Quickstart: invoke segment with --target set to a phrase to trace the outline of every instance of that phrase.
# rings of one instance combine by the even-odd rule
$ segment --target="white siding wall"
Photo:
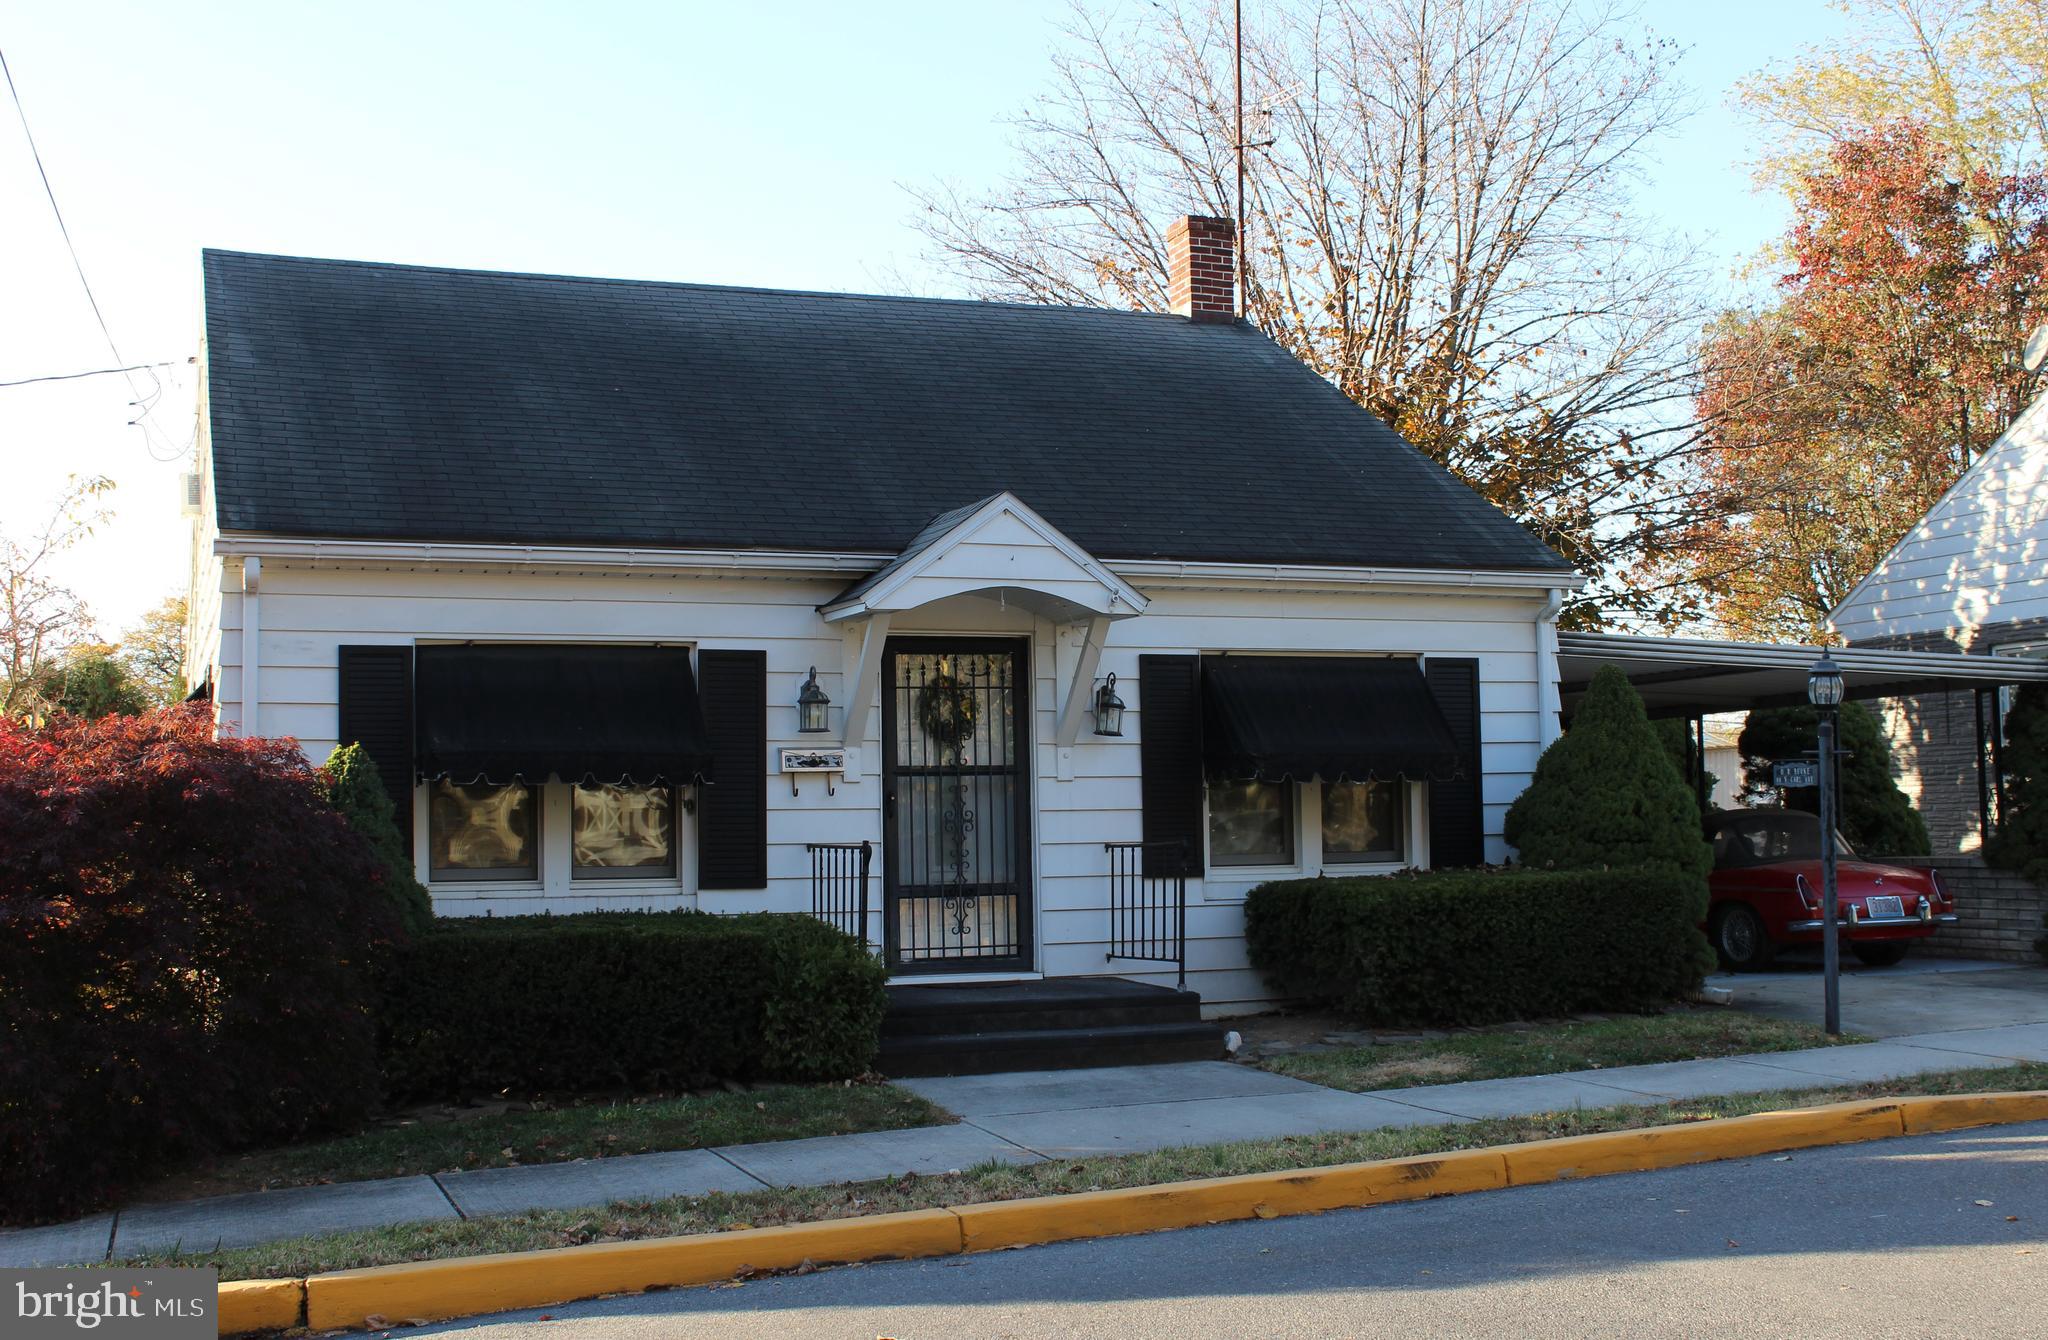
[[[1987,625],[2048,617],[2048,397],[2033,403],[1834,613],[1833,625],[1852,644],[1869,638],[1946,632],[1967,648],[1975,631]]]
[[[1245,651],[1476,656],[1482,685],[1485,820],[1489,860],[1506,858],[1500,831],[1507,806],[1526,784],[1539,753],[1539,685],[1555,669],[1539,665],[1536,618],[1541,598],[1200,591],[1160,584],[1145,615],[1113,623],[1097,675],[1114,672],[1130,709],[1121,741],[1098,740],[1084,728],[1061,781],[1054,727],[1074,633],[997,596],[954,596],[895,617],[892,634],[1012,634],[1031,640],[1036,902],[1040,970],[1051,976],[1112,971],[1105,959],[1107,881],[1103,843],[1141,837],[1138,748],[1144,714],[1137,673],[1140,654]],[[338,647],[350,644],[460,639],[658,642],[767,650],[770,766],[777,746],[817,742],[796,732],[794,700],[808,666],[817,665],[837,730],[860,644],[858,630],[827,625],[814,608],[842,588],[842,580],[607,575],[321,566],[271,559],[264,561],[260,599],[261,701],[248,730],[296,737],[316,764],[336,746]],[[858,760],[864,775],[843,779],[829,797],[822,778],[805,776],[795,797],[785,777],[771,775],[768,787],[769,889],[697,894],[687,833],[678,880],[634,885],[436,887],[437,908],[445,913],[509,913],[608,906],[700,906],[709,911],[798,910],[809,907],[807,842],[881,842],[879,686]],[[1257,876],[1197,880],[1190,892],[1189,984],[1215,1013],[1244,1008],[1267,994],[1242,952],[1242,898]],[[229,563],[217,623],[217,701],[224,723],[242,723],[239,575]],[[542,840],[562,840],[566,817],[549,815]],[[1171,974],[1134,970],[1125,975],[1170,982]],[[416,808],[422,856],[425,811]]]

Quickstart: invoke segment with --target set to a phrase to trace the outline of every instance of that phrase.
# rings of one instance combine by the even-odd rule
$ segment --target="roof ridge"
[[[308,256],[207,247],[202,248],[202,262],[216,258],[288,263],[314,266],[436,274],[473,278],[526,280],[599,286],[845,300],[849,301],[940,305],[1175,321],[1191,325],[1223,325],[1227,323],[1194,323],[1174,313],[1109,307],[1093,307],[960,297],[940,297],[818,289],[780,288],[761,285],[730,285],[684,280],[659,280],[570,274],[541,271],[498,270],[401,262]]]

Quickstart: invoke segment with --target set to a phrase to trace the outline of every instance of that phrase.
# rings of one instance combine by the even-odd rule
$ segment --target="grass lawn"
[[[159,1200],[474,1168],[510,1166],[934,1125],[952,1122],[952,1115],[911,1093],[886,1083],[761,1086],[750,1091],[634,1100],[570,1101],[536,1110],[521,1106],[491,1115],[419,1120],[373,1128],[351,1136],[230,1155],[150,1185],[138,1199]]]
[[[1700,1122],[1763,1111],[1871,1097],[2048,1088],[2048,1064],[2028,1064],[1857,1086],[1793,1090],[1642,1106],[1583,1110],[1438,1127],[1394,1128],[1347,1135],[1297,1137],[1015,1167],[992,1164],[951,1174],[816,1188],[791,1188],[397,1227],[308,1238],[237,1250],[137,1258],[139,1264],[215,1266],[223,1279],[289,1277],[342,1269],[468,1255],[570,1246],[594,1242],[714,1232],[1265,1171],[1286,1170],[1681,1122]]]
[[[1670,1011],[1664,1014],[1457,1033],[1439,1040],[1351,1047],[1270,1057],[1259,1063],[1266,1070],[1354,1092],[1769,1052],[1869,1041],[1853,1034],[1831,1039],[1821,1028],[1711,1007]]]

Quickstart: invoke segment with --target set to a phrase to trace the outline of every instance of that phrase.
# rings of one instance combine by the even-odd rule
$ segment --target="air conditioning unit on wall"
[[[202,494],[201,477],[198,472],[187,471],[181,475],[181,514],[192,518],[200,515],[202,508]]]

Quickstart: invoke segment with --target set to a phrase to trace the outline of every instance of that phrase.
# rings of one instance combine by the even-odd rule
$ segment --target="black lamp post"
[[[799,717],[799,731],[806,733],[821,733],[827,730],[827,710],[831,701],[818,684],[816,667],[812,666],[809,672],[809,676],[801,687],[797,702]]]
[[[1841,670],[1824,651],[1809,671],[1808,696],[1818,715],[1819,771],[1819,814],[1822,872],[1822,908],[1825,993],[1825,1031],[1832,1036],[1840,1034],[1839,947],[1837,936],[1838,898],[1835,800],[1836,714],[1846,692]]]
[[[1095,734],[1099,736],[1122,737],[1121,722],[1126,706],[1115,692],[1116,675],[1112,672],[1098,689],[1094,701]]]

